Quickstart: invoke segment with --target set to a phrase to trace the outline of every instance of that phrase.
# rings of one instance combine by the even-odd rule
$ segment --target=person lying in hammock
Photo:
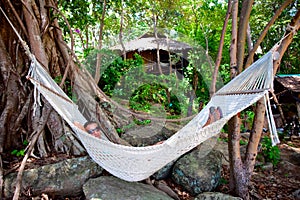
[[[220,107],[216,107],[218,108],[212,106],[212,107],[209,108],[209,116],[207,121],[203,127],[204,127],[222,118],[223,116],[222,111]],[[155,144],[155,145],[163,143],[165,141],[160,141]]]
[[[99,127],[97,122],[93,121],[87,121],[83,126],[78,122],[74,122],[74,125],[83,130],[96,137],[101,138],[101,131],[100,127]],[[222,118],[223,116],[222,111],[220,107],[210,107],[209,110],[209,117],[207,121],[203,127],[204,127]],[[159,141],[161,142],[157,142],[155,145],[163,143],[165,141]]]
[[[97,122],[93,121],[87,121],[83,126],[78,122],[75,121],[74,124],[76,126],[82,130],[87,132],[92,135],[96,137],[101,138],[101,130]]]

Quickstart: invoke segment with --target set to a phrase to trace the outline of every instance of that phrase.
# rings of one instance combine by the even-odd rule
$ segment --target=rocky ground
[[[300,137],[293,137],[294,139],[287,141],[283,142],[278,145],[280,150],[280,161],[277,166],[272,166],[267,164],[262,167],[257,166],[252,177],[250,191],[251,199],[256,200],[268,199],[277,200],[299,200],[294,197],[293,192],[300,189]],[[230,194],[229,187],[229,165],[223,165],[222,176],[222,182],[217,189],[216,192],[221,192],[226,194]],[[178,188],[170,181],[169,183],[178,193],[182,199],[187,200],[192,200],[193,198],[187,192],[183,191]]]
[[[298,200],[294,197],[293,192],[300,189],[300,137],[296,137],[294,136],[292,140],[284,141],[280,144],[278,146],[280,150],[280,161],[276,167],[271,164],[266,164],[262,166],[257,165],[255,169],[252,177],[250,191],[251,199],[256,200],[268,199],[285,200]],[[222,177],[222,183],[218,187],[215,192],[219,192],[227,194],[230,194],[229,187],[229,167],[227,164],[223,164]],[[175,191],[176,191],[180,198],[184,200],[192,200],[193,198],[189,193],[185,191],[180,187],[175,184],[172,180],[166,180],[169,186]]]
[[[279,145],[281,158],[277,166],[270,165],[266,164],[262,167],[261,165],[257,165],[252,176],[250,192],[252,199],[281,199],[285,200],[294,199],[293,192],[300,189],[300,137],[295,137],[292,140],[283,142]],[[229,179],[229,168],[227,164],[223,164],[222,181],[216,191],[228,194],[230,194],[228,181]],[[49,164],[66,158],[66,155],[53,155],[52,157],[45,160],[41,160],[29,159],[27,166],[32,168],[36,165]],[[170,179],[164,181],[178,194],[181,200],[192,200],[193,198],[190,194],[177,185]],[[5,173],[16,170],[20,164],[20,160],[13,159],[9,156],[5,158],[4,167]],[[76,198],[68,198],[66,199],[79,200],[84,199],[83,195]]]

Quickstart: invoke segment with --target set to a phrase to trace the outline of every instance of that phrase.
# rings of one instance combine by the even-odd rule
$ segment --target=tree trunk
[[[123,58],[126,62],[126,49],[123,42],[123,31],[124,15],[124,7],[123,3],[124,4],[123,0],[121,0],[121,14],[120,25],[119,40],[122,47],[122,52]]]
[[[242,8],[240,13],[238,31],[237,51],[237,65],[239,73],[243,70],[243,66],[245,49],[246,38],[247,34],[247,30],[249,22],[250,15],[252,8],[252,7],[254,0],[244,0],[242,4]]]
[[[0,113],[0,152],[10,152],[11,149],[22,149],[24,139],[31,141],[29,133],[33,132],[40,123],[40,116],[43,116],[43,109],[38,106],[36,112],[33,111],[33,88],[31,83],[26,78],[29,69],[30,63],[29,57],[25,54],[23,45],[6,18],[1,17],[0,46],[0,57],[2,61],[0,64],[0,84],[1,96]],[[16,2],[7,3],[5,0],[1,0],[0,5],[10,20],[17,20],[11,22],[16,30],[21,30],[19,33],[21,39],[27,43],[31,52],[42,65],[47,68],[53,79],[64,76],[68,82],[61,82],[62,88],[67,90],[74,89],[75,94],[77,88],[72,85],[76,83],[75,78],[79,80],[86,80],[87,86],[82,95],[94,99],[96,95],[102,93],[97,89],[97,84],[91,81],[91,77],[84,74],[79,69],[73,62],[74,54],[72,51],[73,47],[68,48],[62,36],[62,32],[58,24],[57,16],[65,19],[56,7],[56,2],[48,2],[46,7],[43,2],[34,1]],[[80,155],[84,153],[82,146],[70,134],[71,130],[54,110],[50,116],[45,128],[38,140],[36,147],[39,156],[44,157],[49,155],[49,153],[62,153]],[[107,114],[100,109],[95,109],[94,105],[86,105],[86,109],[103,119],[107,119]],[[115,132],[114,127],[105,120],[101,120],[102,127],[109,127],[107,132]],[[116,133],[112,135],[116,142],[122,142]],[[106,97],[102,95],[100,100],[105,101]],[[70,35],[72,38],[72,31]]]
[[[103,32],[104,25],[104,21],[106,10],[106,0],[103,1],[102,15],[100,20],[99,35],[98,51],[100,51],[102,48]],[[97,53],[97,59],[95,73],[94,79],[96,83],[98,83],[101,77],[101,73],[100,69],[101,69],[102,56],[101,52],[99,53]]]
[[[228,121],[228,132],[229,136],[228,147],[229,152],[230,172],[230,181],[229,179],[230,190],[233,191],[237,195],[245,199],[249,199],[248,184],[249,181],[246,176],[242,159],[240,153],[240,119],[238,114]],[[238,15],[238,1],[233,1],[232,20],[232,35],[230,51],[230,56],[231,64],[230,62],[231,70],[231,80],[238,74],[237,59],[238,45],[238,41],[237,37],[238,29],[237,30],[238,22],[237,23]]]
[[[217,80],[218,72],[222,58],[223,47],[224,45],[224,41],[226,30],[230,16],[231,16],[232,8],[232,1],[228,1],[228,6],[226,15],[223,26],[218,50],[218,54],[216,59],[214,71],[212,76],[212,80],[210,90],[210,97],[212,97],[216,91],[216,84]]]
[[[251,132],[249,142],[247,148],[246,158],[245,161],[247,168],[247,173],[250,178],[252,175],[257,154],[257,148],[260,140],[264,122],[265,110],[264,100],[262,99],[257,102],[255,112],[254,125]],[[290,26],[292,26],[296,29],[292,30],[286,32],[286,35],[277,50],[280,56],[273,62],[274,72],[274,76],[277,71],[279,66],[280,60],[281,60],[283,55],[287,48],[290,44],[292,42],[293,36],[299,29],[300,25],[300,12],[299,9],[296,15],[295,15],[290,24]]]
[[[240,137],[240,131],[239,120],[238,116],[233,117],[228,123],[229,127],[229,146],[230,172],[230,189],[237,195],[245,199],[249,199],[249,188],[250,181],[254,168],[257,152],[258,145],[261,137],[265,116],[265,109],[264,100],[262,99],[257,102],[255,112],[254,124],[252,129],[247,147],[246,153],[244,162],[241,158],[239,141]],[[287,34],[280,43],[280,44],[277,50],[280,56],[274,62],[274,74],[275,74],[279,66],[280,61],[284,53],[291,42],[294,34],[299,30],[300,24],[300,10],[294,17],[291,22],[290,27],[294,27],[291,30],[287,29]],[[231,48],[230,55],[231,53],[231,66],[234,66],[235,61],[234,57],[235,39],[232,39]],[[233,19],[232,38],[234,38],[235,22],[235,6],[233,9]],[[262,34],[259,41],[261,41],[271,23],[269,23]],[[242,59],[243,53],[239,53],[238,59]],[[271,19],[278,17],[280,12],[276,12],[276,16]],[[288,6],[284,4],[280,9],[282,12],[282,7]],[[259,47],[256,43],[254,47],[255,48]],[[245,23],[248,21],[244,19],[243,22]],[[239,45],[243,42],[239,40]],[[242,69],[240,65],[238,69]],[[256,51],[253,49],[251,52]],[[240,60],[238,63],[242,63]],[[244,51],[244,48],[241,49]],[[235,73],[231,73],[232,75]]]
[[[22,89],[19,80],[20,78],[17,72],[16,67],[12,62],[12,59],[10,58],[5,46],[3,37],[0,34],[0,58],[1,60],[0,67],[3,83],[3,91],[1,91],[1,108],[0,123],[0,153],[4,152],[3,150],[15,145],[20,145],[20,142],[13,140],[17,134],[15,131],[12,136],[11,131],[14,125],[14,123],[17,119],[20,112],[19,105],[24,103],[26,99],[23,94],[18,91],[18,88]],[[17,127],[15,128],[21,129],[21,127]]]

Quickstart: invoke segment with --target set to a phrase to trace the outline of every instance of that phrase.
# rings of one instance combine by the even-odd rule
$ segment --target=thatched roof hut
[[[126,54],[126,58],[134,58],[134,54],[136,53],[142,56],[145,64],[146,70],[151,73],[158,74],[158,60],[157,49],[159,49],[159,63],[161,67],[164,74],[168,74],[171,70],[175,70],[181,71],[183,67],[187,66],[188,63],[186,59],[188,51],[192,49],[192,47],[186,43],[173,40],[162,34],[158,34],[158,36],[156,39],[153,33],[147,33],[139,37],[124,44]],[[120,44],[109,48],[112,50],[117,51],[121,54],[123,51],[122,45]]]
[[[275,77],[274,84],[274,90],[279,103],[283,109],[287,121],[291,120],[295,120],[295,119],[299,121],[300,117],[300,74],[294,74],[290,75],[278,75]]]
[[[283,89],[287,92],[296,93],[300,93],[300,74],[295,74],[291,75],[278,75],[275,77],[275,81],[279,84],[281,85],[281,89]]]
[[[127,52],[134,51],[142,52],[140,51],[152,50],[156,50],[159,45],[159,50],[163,50],[173,52],[177,52],[186,51],[191,49],[191,46],[186,43],[181,42],[173,40],[163,35],[159,34],[158,33],[158,38],[156,39],[153,33],[147,33],[139,37],[124,44],[126,53]],[[123,49],[121,45],[120,44],[110,48],[112,49],[110,50],[118,50],[122,51]]]

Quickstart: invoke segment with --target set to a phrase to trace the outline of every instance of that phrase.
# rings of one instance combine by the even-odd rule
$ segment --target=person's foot
[[[222,118],[223,116],[223,115],[222,111],[220,107],[214,108],[216,107],[210,107],[209,110],[209,117],[206,123],[203,127],[208,125]]]
[[[210,124],[214,121],[214,117],[215,107],[210,107],[209,110],[209,116],[207,121],[203,127],[204,127]]]
[[[216,121],[222,118],[223,116],[223,115],[222,111],[220,107],[217,107],[217,109],[215,109],[214,114],[214,120]]]

